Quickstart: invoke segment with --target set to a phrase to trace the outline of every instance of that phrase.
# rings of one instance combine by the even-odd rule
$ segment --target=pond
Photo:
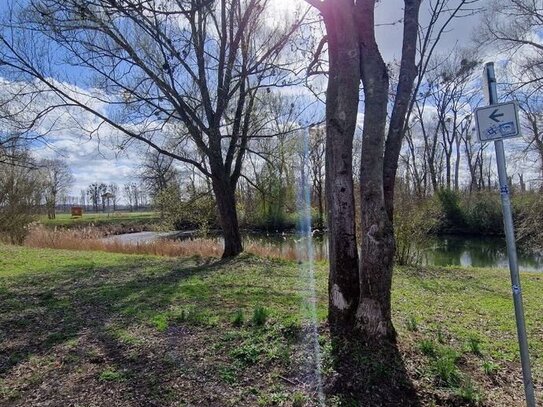
[[[505,240],[503,237],[492,237],[454,236],[450,235],[433,237],[424,246],[419,248],[422,255],[422,263],[428,265],[473,267],[508,268],[508,264]],[[245,243],[255,243],[261,245],[268,245],[278,250],[286,258],[292,258],[293,254],[307,251],[306,246],[296,234],[264,233],[247,233],[244,237]],[[120,235],[108,239],[114,239],[126,243],[138,243],[159,238],[189,238],[194,231],[161,233],[148,232]],[[519,271],[543,271],[543,253],[530,253],[518,251]],[[316,259],[326,259],[328,255],[328,241],[326,236],[314,236],[312,240],[313,246],[313,253]]]
[[[437,236],[430,239],[424,247],[420,247],[422,254],[423,264],[441,266],[483,267],[498,268],[508,268],[506,245],[503,237],[443,236]],[[298,239],[295,235],[274,235],[248,234],[244,239],[263,244],[273,245],[286,253],[296,250]],[[518,256],[520,271],[543,271],[543,254],[527,253],[519,251]],[[326,236],[313,238],[313,242],[315,258],[320,259],[326,258],[328,253],[328,244]]]
[[[433,238],[428,246],[423,250],[425,263],[430,265],[447,266],[479,267],[508,268],[508,262],[506,245],[504,237],[474,237],[452,236],[442,236],[438,238]],[[543,271],[543,255],[540,253],[518,251],[518,259],[520,271]]]

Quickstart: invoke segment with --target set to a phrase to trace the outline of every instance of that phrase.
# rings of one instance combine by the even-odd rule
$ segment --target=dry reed
[[[253,241],[245,242],[245,251],[252,254],[262,257],[275,259],[294,260],[298,260],[298,253],[294,247],[278,247],[274,245],[270,244],[264,244],[260,242]]]
[[[182,240],[159,239],[146,242],[120,242],[111,236],[105,239],[103,230],[92,227],[77,229],[49,229],[39,225],[31,229],[24,243],[27,247],[91,251],[100,251],[130,254],[144,254],[173,257],[187,257],[191,256],[212,257],[219,258],[223,250],[223,244],[217,239],[206,239],[202,238]],[[245,251],[258,256],[272,259],[299,260],[304,260],[295,247],[285,245],[281,247],[272,244],[249,240],[245,244]]]
[[[104,239],[102,233],[93,228],[75,229],[46,229],[42,225],[31,230],[24,243],[27,247],[93,251],[101,251],[130,254],[145,254],[174,257],[185,257],[197,255],[204,257],[220,257],[222,253],[222,246],[219,242],[208,239],[198,239],[179,241],[160,239],[147,242],[125,243],[118,241],[113,238]]]

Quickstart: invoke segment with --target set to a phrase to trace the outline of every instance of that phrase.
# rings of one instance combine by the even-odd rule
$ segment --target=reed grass
[[[36,248],[46,248],[91,251],[100,251],[129,254],[146,254],[173,257],[185,257],[198,255],[204,257],[219,257],[222,253],[222,245],[209,239],[196,239],[180,241],[161,239],[148,242],[124,243],[113,238],[105,239],[103,233],[94,228],[72,229],[49,229],[39,226],[31,230],[24,243],[26,246]]]
[[[222,255],[223,245],[221,241],[217,239],[198,238],[183,240],[177,240],[159,239],[147,242],[121,242],[112,238],[105,239],[107,233],[97,228],[89,227],[78,229],[48,228],[38,225],[32,229],[25,240],[24,245],[28,247],[91,251],[100,251],[129,254],[145,254],[172,257],[187,257],[191,256],[212,257],[218,258]],[[296,260],[300,257],[295,248],[287,247],[279,247],[269,244],[249,240],[245,242],[245,251],[258,256],[273,259]]]

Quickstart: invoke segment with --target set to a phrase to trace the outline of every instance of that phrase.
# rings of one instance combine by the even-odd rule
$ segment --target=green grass
[[[252,321],[255,326],[262,326],[265,324],[268,317],[268,312],[265,307],[259,306],[258,306],[254,309]]]
[[[484,373],[489,376],[493,376],[494,375],[498,372],[499,368],[499,366],[493,362],[491,361],[484,361],[482,365]]]
[[[55,219],[48,219],[47,216],[40,216],[40,222],[45,225],[52,227],[56,226],[67,227],[78,226],[97,225],[95,226],[122,224],[137,224],[154,223],[159,220],[159,214],[156,212],[117,212],[109,214],[105,213],[101,213],[85,212],[81,218],[72,218],[70,214],[63,213],[61,214],[57,214]]]
[[[475,355],[485,354],[497,360],[518,362],[519,358],[513,305],[508,271],[496,269],[478,269],[441,268],[425,270],[398,269],[394,275],[393,303],[394,317],[396,321],[405,319],[404,315],[409,315],[417,321],[418,331],[439,340],[458,343],[458,350],[464,349]],[[541,330],[540,317],[543,311],[543,297],[539,294],[543,286],[543,275],[536,273],[521,273],[527,328],[529,337],[531,354],[536,356],[533,361],[535,372],[540,375],[543,373],[542,366],[537,357],[543,350],[543,337],[536,333]],[[400,335],[409,336],[412,329],[396,322]]]
[[[248,406],[287,403],[301,405],[315,395],[300,383],[299,388],[284,380],[294,374],[291,366],[298,360],[304,322],[308,308],[304,297],[307,289],[296,262],[268,260],[247,255],[228,261],[209,260],[196,257],[180,259],[106,253],[37,249],[0,245],[0,403],[15,400],[24,405],[25,389],[39,390],[55,383],[67,388],[63,380],[81,380],[85,387],[117,386],[121,395],[131,386],[139,387],[149,403],[168,406],[171,399],[187,404],[202,405],[213,403],[206,398],[218,386],[229,395],[220,405]],[[504,374],[521,376],[519,371],[502,371],[519,363],[515,325],[508,272],[504,270],[442,268],[421,269],[397,268],[393,283],[393,318],[399,334],[399,342],[407,354],[415,354],[416,371],[429,377],[428,383],[468,402],[479,403],[487,389],[481,390],[479,378]],[[543,312],[543,277],[535,272],[521,275],[534,377],[541,381],[543,370],[539,355],[543,354],[540,319]],[[316,263],[319,322],[324,322],[327,308],[327,265]],[[328,372],[329,339],[324,334],[320,340],[324,355],[324,370]]]
[[[113,369],[106,369],[100,373],[99,378],[102,381],[107,381],[111,382],[116,381],[120,381],[124,380],[124,376],[122,372],[119,372]]]
[[[244,316],[243,311],[238,309],[235,313],[232,319],[232,325],[235,327],[239,327],[243,326],[244,320]]]

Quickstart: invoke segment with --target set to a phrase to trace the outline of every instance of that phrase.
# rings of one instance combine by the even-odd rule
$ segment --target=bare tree
[[[107,192],[109,192],[112,196],[111,201],[113,205],[113,211],[116,211],[120,196],[119,197],[120,192],[119,187],[116,183],[112,183],[107,186]]]
[[[437,122],[436,131],[440,136],[440,147],[443,153],[445,172],[445,185],[447,189],[459,189],[459,170],[461,150],[461,133],[465,128],[466,120],[471,109],[471,103],[477,93],[472,85],[473,75],[479,63],[471,52],[457,51],[445,57],[438,56],[434,62],[437,66],[428,81],[429,92],[431,92],[433,104],[436,108],[436,116]]]
[[[87,195],[86,190],[82,189],[80,191],[80,197],[79,202],[80,204],[83,208],[84,210],[88,209],[86,208],[87,204]]]
[[[28,224],[34,220],[39,206],[42,200],[42,185],[36,165],[33,159],[27,151],[16,151],[12,149],[7,151],[5,156],[5,161],[0,162],[0,240],[7,240],[14,244],[21,244],[23,241],[28,231]],[[7,157],[12,157],[11,160]]]
[[[166,156],[156,151],[150,150],[145,156],[145,158],[139,171],[138,177],[146,188],[151,197],[155,197],[163,190],[174,183],[179,183],[178,179],[179,175],[177,170],[174,166],[174,160],[171,156]]]
[[[483,16],[476,40],[479,46],[486,48],[493,47],[503,53],[509,53],[511,59],[515,62],[512,70],[513,77],[518,78],[514,82],[515,88],[533,85],[532,92],[537,92],[543,85],[543,42],[540,35],[543,25],[543,2],[539,0],[490,0],[485,4],[486,10]]]
[[[534,94],[527,88],[520,91],[515,92],[515,96],[519,104],[521,114],[523,119],[522,124],[525,140],[527,144],[523,151],[527,155],[534,155],[539,165],[539,170],[538,179],[543,186],[543,136],[542,132],[543,128],[543,99],[538,93]]]
[[[248,142],[256,130],[251,121],[256,102],[262,94],[291,82],[293,60],[285,58],[285,49],[301,21],[273,20],[265,18],[268,4],[267,0],[255,0],[164,2],[137,2],[126,0],[14,0],[15,9],[6,14],[0,39],[0,60],[6,76],[13,80],[37,84],[34,92],[53,94],[52,101],[39,113],[43,116],[58,108],[80,109],[93,115],[101,124],[89,132],[94,136],[103,127],[107,127],[126,137],[128,141],[139,141],[165,155],[194,166],[211,180],[225,240],[224,257],[233,256],[241,252],[242,247],[237,218],[235,188],[240,176]],[[88,96],[64,83],[74,83],[53,69],[60,53],[75,65],[94,73],[93,88],[101,91]],[[47,53],[51,43],[63,49],[56,57]]]
[[[129,207],[129,209],[131,212],[134,208],[134,195],[132,191],[132,183],[126,183],[123,185],[123,189],[124,195]]]
[[[131,211],[134,210],[138,210],[147,204],[147,198],[144,192],[144,188],[136,182],[130,182],[125,184],[124,184],[123,188],[125,197],[127,201]]]
[[[99,184],[95,182],[89,185],[87,189],[87,195],[88,199],[92,205],[93,211],[98,212],[100,204],[102,200],[102,196],[107,190],[106,184],[102,183]]]
[[[59,159],[47,159],[41,161],[39,164],[41,173],[43,177],[44,190],[48,219],[55,219],[56,215],[56,207],[59,195],[67,192],[68,188],[73,184],[74,178],[67,163]]]
[[[414,129],[417,122],[413,120],[412,125],[407,128],[405,136],[406,148],[406,152],[402,155],[401,159],[405,166],[406,175],[407,181],[411,183],[414,194],[420,198],[426,195],[428,191],[428,187],[427,183],[428,179],[428,161],[425,159],[426,155],[425,145],[420,145],[421,133],[417,134]]]
[[[325,157],[325,129],[321,127],[314,127],[309,130],[309,151],[308,158],[312,181],[312,191],[313,201],[316,205],[318,210],[318,218],[316,227],[320,229],[324,228],[324,185],[325,181],[324,177]]]
[[[439,126],[435,118],[435,114],[431,115],[426,114],[427,102],[432,93],[429,89],[426,89],[419,94],[423,97],[418,97],[414,104],[415,111],[414,115],[415,125],[423,142],[423,150],[424,162],[428,169],[428,175],[432,189],[435,193],[440,187],[440,183],[442,168],[443,150],[439,148]],[[411,136],[407,141],[412,140]]]

